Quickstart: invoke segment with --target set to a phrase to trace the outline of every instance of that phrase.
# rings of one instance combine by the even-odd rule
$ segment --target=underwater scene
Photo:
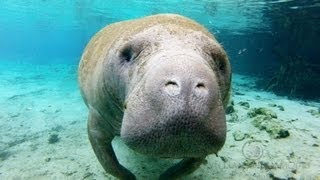
[[[0,179],[6,180],[43,179],[73,179],[77,180],[124,179],[152,180],[161,179],[211,180],[230,179],[320,180],[320,0],[127,0],[108,1],[98,0],[79,0],[61,1],[39,0],[0,0]]]

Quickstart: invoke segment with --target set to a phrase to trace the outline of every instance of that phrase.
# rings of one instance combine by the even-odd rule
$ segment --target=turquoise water
[[[210,30],[226,48],[231,60],[234,72],[245,74],[252,73],[256,74],[260,72],[270,74],[270,68],[278,68],[279,59],[275,54],[275,47],[279,46],[284,55],[295,53],[300,56],[305,56],[312,62],[319,64],[317,58],[320,51],[314,46],[313,42],[318,40],[319,24],[319,2],[315,0],[311,1],[283,0],[266,1],[262,0],[227,0],[207,1],[209,0],[179,1],[168,0],[162,1],[132,1],[125,0],[105,2],[96,0],[92,1],[87,0],[77,1],[63,1],[59,2],[42,0],[34,1],[16,1],[2,0],[0,4],[0,39],[1,59],[4,60],[43,63],[59,62],[77,64],[83,49],[93,34],[106,25],[115,22],[160,13],[176,13],[184,15],[198,21]],[[243,49],[248,51],[241,53]]]
[[[5,0],[0,2],[1,10],[0,24],[2,25],[0,36],[2,40],[0,45],[2,52],[1,56],[12,59],[25,58],[29,58],[29,61],[34,61],[42,63],[48,63],[62,59],[68,58],[68,62],[77,63],[83,48],[93,34],[106,25],[115,22],[144,16],[159,13],[178,13],[195,19],[201,23],[217,32],[224,30],[232,31],[232,33],[243,33],[247,30],[258,29],[262,31],[268,31],[267,25],[262,25],[262,11],[265,5],[258,2],[254,1],[248,3],[244,2],[233,3],[233,1],[223,1],[214,3],[209,1],[132,1],[123,0],[117,1],[91,1],[87,0],[79,1],[65,1],[59,2],[38,0],[40,1],[27,1],[23,2],[15,1],[7,1]]]
[[[58,1],[42,0],[30,1],[0,0],[0,179],[113,179],[111,175],[106,174],[96,158],[87,137],[86,123],[88,112],[81,98],[77,82],[77,68],[83,50],[92,36],[104,26],[116,22],[161,13],[177,13],[193,19],[206,27],[224,47],[229,57],[233,72],[233,99],[235,112],[227,113],[227,140],[218,157],[209,156],[206,162],[195,172],[183,179],[319,179],[320,141],[320,92],[320,1],[316,0],[180,0],[151,0],[147,1],[135,0],[123,0],[113,1],[91,0]],[[127,148],[120,140],[116,139],[113,144],[120,162],[137,175],[137,179],[155,179],[173,163],[169,160],[161,160],[154,158],[145,157]],[[257,108],[266,108],[277,114],[277,118],[273,118],[269,121],[276,124],[257,124],[257,119],[248,115]],[[288,131],[291,135],[281,138],[274,138],[267,129],[278,127],[278,122],[280,127]],[[250,147],[253,154],[258,153],[258,158],[248,158],[244,150],[251,141],[259,143]]]
[[[4,0],[0,2],[0,22],[1,26],[0,33],[1,42],[0,46],[1,50],[1,57],[11,59],[27,58],[31,61],[43,63],[49,63],[55,60],[68,58],[68,62],[77,63],[83,48],[93,34],[106,25],[113,22],[135,18],[158,13],[178,13],[193,18],[210,29],[213,33],[218,34],[227,31],[228,35],[245,34],[249,32],[262,32],[266,33],[270,32],[270,26],[268,23],[268,18],[264,16],[263,12],[271,6],[278,3],[283,5],[286,1],[259,1],[255,0],[251,1],[232,0],[222,1],[176,1],[172,0],[158,1],[130,1],[126,0],[114,1],[84,0],[80,1],[48,1],[44,0],[30,1],[12,1]],[[286,6],[299,6],[298,2]]]

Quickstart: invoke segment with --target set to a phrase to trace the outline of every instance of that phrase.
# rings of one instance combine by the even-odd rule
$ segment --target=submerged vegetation
[[[319,97],[320,82],[319,69],[316,65],[312,65],[306,60],[300,57],[289,57],[286,63],[281,64],[279,70],[275,72],[272,78],[265,84],[265,81],[261,82],[260,86],[264,86],[266,90],[275,92],[277,94],[286,96],[290,97],[307,98],[315,98]]]
[[[273,42],[271,45],[271,50],[273,54],[273,59],[276,61],[277,67],[272,67],[272,76],[263,76],[261,81],[257,83],[257,86],[265,90],[271,91],[279,95],[287,96],[291,98],[314,99],[320,98],[320,63],[319,59],[320,53],[319,49],[320,35],[320,15],[319,10],[316,6],[312,6],[314,2],[310,1],[301,1],[299,7],[294,4],[296,2],[291,2],[270,6],[270,8],[265,11],[264,17],[269,19]]]

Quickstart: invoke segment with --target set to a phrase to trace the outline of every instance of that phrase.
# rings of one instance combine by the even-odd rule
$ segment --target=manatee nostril
[[[180,92],[180,88],[177,82],[176,81],[168,80],[165,84],[165,85],[164,89],[166,93],[172,96],[178,95]]]
[[[200,96],[205,96],[207,95],[209,91],[205,84],[206,83],[200,82],[199,83],[198,82],[194,88],[194,91],[195,95]]]
[[[169,81],[167,82],[166,82],[165,86],[171,86],[169,85],[178,86],[178,84],[174,81]]]
[[[200,82],[202,83],[198,83],[196,86],[196,88],[205,88],[205,87],[204,83]]]

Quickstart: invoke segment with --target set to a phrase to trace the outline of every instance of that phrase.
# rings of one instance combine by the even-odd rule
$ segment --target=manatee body
[[[231,69],[226,53],[213,36],[205,28],[194,21],[180,15],[168,14],[160,14],[135,20],[125,21],[108,25],[97,33],[90,41],[83,53],[79,67],[79,83],[83,99],[89,110],[88,127],[88,133],[91,144],[98,159],[105,171],[121,179],[135,179],[134,175],[119,163],[114,153],[111,142],[115,136],[120,136],[124,143],[134,150],[147,155],[158,157],[183,158],[183,160],[160,175],[160,179],[170,179],[177,178],[192,172],[198,168],[208,154],[217,153],[224,144],[226,136],[226,126],[224,109],[227,104],[230,95]]]

